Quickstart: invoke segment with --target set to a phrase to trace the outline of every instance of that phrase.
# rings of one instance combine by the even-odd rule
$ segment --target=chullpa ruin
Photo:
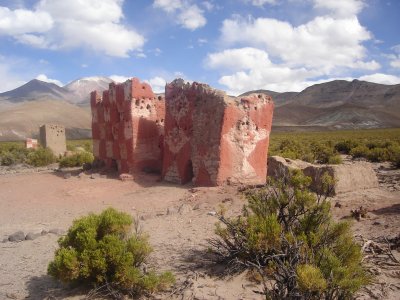
[[[120,174],[133,174],[138,171],[159,172],[165,181],[183,184],[191,182],[198,186],[213,186],[238,183],[249,184],[262,184],[266,182],[267,168],[267,157],[274,105],[272,98],[264,94],[252,94],[241,97],[230,97],[225,92],[212,88],[206,84],[194,82],[190,83],[178,78],[165,86],[165,96],[154,94],[150,85],[135,78],[120,84],[111,83],[108,90],[101,93],[94,91],[91,95],[93,151],[96,159],[103,162],[106,167],[117,167]]]

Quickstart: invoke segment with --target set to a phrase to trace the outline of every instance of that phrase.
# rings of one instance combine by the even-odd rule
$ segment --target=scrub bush
[[[55,253],[55,257],[48,267],[48,274],[64,282],[97,286],[107,285],[108,288],[132,295],[137,295],[159,291],[169,287],[174,281],[173,273],[167,272],[158,275],[155,271],[143,272],[142,268],[152,250],[147,236],[141,233],[136,225],[134,234],[130,234],[132,224],[134,220],[127,213],[119,212],[112,208],[108,208],[98,215],[91,214],[74,221],[66,236],[59,239],[59,248]]]
[[[358,146],[358,142],[357,142],[353,140],[343,140],[345,141],[341,141],[337,143],[336,143],[334,147],[336,151],[337,151],[344,154],[349,154],[352,149]]]
[[[321,186],[321,193],[317,195],[310,192],[308,188],[311,182],[310,178],[304,176],[299,170],[283,175],[279,181],[271,181],[270,185],[263,188],[253,189],[245,194],[249,204],[244,207],[242,216],[231,218],[227,218],[223,215],[218,216],[221,222],[216,225],[216,238],[210,239],[211,249],[217,255],[218,260],[227,263],[231,272],[241,271],[248,269],[255,271],[263,284],[263,293],[267,299],[351,299],[352,295],[364,285],[368,283],[369,279],[361,263],[362,259],[361,249],[353,239],[349,223],[332,221],[330,210],[330,203],[327,198],[334,184],[330,176],[324,174]]]
[[[31,152],[27,155],[27,162],[28,164],[36,167],[45,166],[55,162],[56,158],[52,151],[48,148],[41,148],[41,147]]]
[[[80,151],[80,152],[73,153],[72,155],[61,158],[59,162],[59,166],[62,167],[79,167],[86,163],[92,164],[91,163],[93,162],[94,158],[93,154],[89,152],[84,151]]]

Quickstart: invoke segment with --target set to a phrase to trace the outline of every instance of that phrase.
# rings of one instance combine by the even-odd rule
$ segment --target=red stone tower
[[[247,97],[235,98],[227,96],[224,92],[213,89],[205,84],[194,83],[190,84],[178,79],[166,86],[166,102],[165,143],[162,175],[164,180],[179,183],[185,183],[191,180],[197,185],[206,186],[220,185],[229,182],[235,183],[260,184],[266,181],[268,145],[272,122],[273,106],[272,99],[265,95],[253,94]]]

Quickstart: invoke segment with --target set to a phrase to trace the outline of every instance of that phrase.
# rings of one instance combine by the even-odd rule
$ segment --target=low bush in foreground
[[[97,287],[102,286],[131,295],[137,295],[159,291],[169,287],[174,281],[174,277],[169,271],[159,275],[152,271],[146,272],[142,271],[143,266],[152,250],[148,242],[148,237],[140,232],[136,223],[134,233],[130,234],[132,224],[134,220],[128,214],[109,208],[98,215],[92,214],[74,221],[66,236],[58,240],[59,248],[55,253],[55,257],[48,267],[48,273],[58,279],[64,282],[91,285]]]
[[[353,239],[349,223],[333,221],[330,212],[330,204],[327,198],[333,185],[332,177],[324,176],[321,194],[315,195],[308,190],[311,178],[305,177],[299,170],[290,174],[282,175],[281,179],[264,188],[252,190],[246,194],[248,205],[244,207],[242,216],[235,218],[227,218],[222,215],[216,229],[217,238],[210,240],[211,248],[218,256],[230,266],[230,271],[241,271],[248,268],[256,272],[258,278],[263,284],[263,293],[267,299],[351,299],[352,295],[364,285],[368,283],[369,279],[362,265],[362,254],[360,248]]]
[[[6,142],[4,143],[0,143],[0,165],[7,166],[20,163],[26,163],[28,154],[33,150],[26,149],[22,143],[12,142]]]
[[[30,152],[27,156],[27,163],[35,167],[46,166],[55,162],[56,158],[52,151],[48,148],[43,148],[39,147],[39,148],[35,150]]]
[[[78,152],[72,154],[72,155],[61,158],[59,162],[59,166],[62,167],[77,167],[81,166],[86,163],[92,163],[94,159],[94,157],[92,153],[84,151],[80,151]]]

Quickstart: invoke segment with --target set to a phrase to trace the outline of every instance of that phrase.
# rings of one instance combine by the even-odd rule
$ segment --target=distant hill
[[[263,92],[272,96],[275,102],[276,106],[274,113],[273,126],[282,129],[281,127],[292,127],[293,130],[297,126],[304,128],[338,129],[400,127],[400,85],[385,85],[356,80],[351,81],[338,80],[334,81],[313,85],[298,93],[280,93],[262,90],[254,92]]]
[[[37,79],[34,79],[23,85],[11,91],[0,93],[0,102],[19,103],[27,101],[48,100],[63,100],[72,103],[80,103],[85,102],[88,106],[89,102],[90,92],[94,90],[101,91],[106,90],[112,81],[110,78],[102,77],[86,77],[71,82],[63,87],[61,87],[53,83],[44,82]]]
[[[0,141],[9,140],[19,140],[37,136],[39,126],[48,123],[60,124],[66,127],[67,138],[91,138],[91,115],[89,105],[89,93],[94,90],[101,91],[107,89],[109,84],[112,80],[105,77],[88,77],[76,80],[63,87],[35,79],[11,91],[0,93]]]
[[[63,88],[75,96],[75,101],[69,101],[75,103],[86,103],[89,105],[90,92],[96,90],[100,92],[105,90],[109,88],[109,84],[113,81],[109,78],[105,77],[86,77],[71,82],[63,87]]]
[[[239,95],[239,97],[244,96],[246,96],[253,93],[258,93],[266,94],[272,97],[276,106],[281,106],[288,103],[292,101],[293,97],[294,97],[299,93],[297,92],[285,92],[281,93],[268,90],[264,90],[263,89],[259,90],[255,90],[243,93],[244,94]]]
[[[21,103],[4,109],[0,111],[0,141],[17,140],[22,140],[28,137],[37,137],[39,132],[39,127],[45,123],[52,124],[60,124],[65,126],[68,138],[91,138],[91,118],[90,109],[79,107],[65,101],[53,100],[39,100]]]
[[[289,92],[281,93],[265,90],[250,91],[243,94],[258,93],[266,93],[273,97],[275,104],[273,123],[274,130],[321,130],[371,128],[400,127],[400,85],[385,85],[356,80],[350,81],[338,80],[311,86],[300,92]],[[88,98],[90,91],[107,89],[111,79],[104,77],[89,77],[76,80],[62,87],[35,79],[14,90],[0,94],[0,140],[14,140],[37,135],[39,126],[46,123],[54,123],[64,125],[70,138],[85,138],[90,137],[91,129],[91,117]]]
[[[13,103],[18,103],[26,101],[32,101],[48,99],[57,100],[68,100],[68,98],[72,98],[73,96],[70,92],[63,88],[53,83],[44,82],[36,79],[33,79],[27,83],[17,88],[7,92],[0,93],[0,101],[7,101]]]

